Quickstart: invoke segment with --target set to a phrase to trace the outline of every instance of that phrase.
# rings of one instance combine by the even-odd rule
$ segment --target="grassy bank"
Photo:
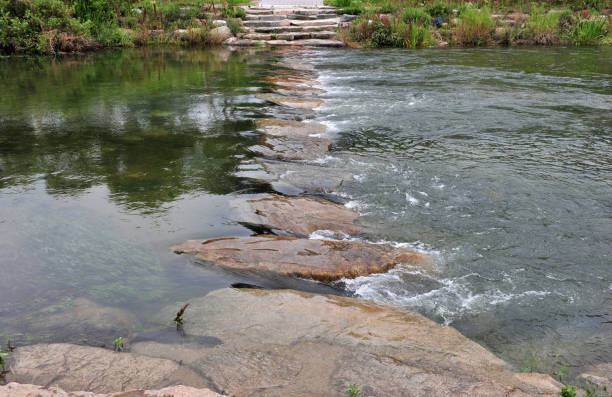
[[[212,44],[219,40],[211,30],[215,27],[213,19],[228,19],[228,25],[233,32],[240,28],[240,23],[233,19],[243,17],[245,12],[236,6],[246,0],[227,0],[222,3],[200,0],[169,1],[133,0],[0,0],[0,53],[41,53],[46,54],[81,51],[105,47],[119,47],[142,46],[153,44],[176,44],[181,45]]]
[[[497,1],[449,2],[438,0],[425,1],[407,0],[328,0],[327,4],[339,7],[341,13],[359,16],[341,31],[341,36],[346,43],[353,46],[380,47],[465,47],[503,45],[612,45],[611,13],[612,4],[611,0],[576,0],[540,3],[521,1]]]

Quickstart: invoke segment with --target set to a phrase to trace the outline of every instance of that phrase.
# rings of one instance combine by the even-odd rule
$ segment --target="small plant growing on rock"
[[[183,325],[183,316],[186,310],[190,304],[188,303],[187,303],[178,311],[174,319],[175,324],[179,327]]]
[[[114,351],[119,352],[121,352],[125,350],[124,342],[123,337],[116,337],[115,339],[114,337],[113,343]]]
[[[576,387],[574,386],[563,386],[562,390],[561,391],[561,396],[564,397],[576,397],[577,393],[576,392]]]
[[[357,396],[360,391],[360,386],[357,384],[350,384],[344,392],[349,394],[349,396],[353,397]]]

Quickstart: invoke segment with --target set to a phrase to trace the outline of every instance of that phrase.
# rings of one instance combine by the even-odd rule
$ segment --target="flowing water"
[[[269,52],[134,50],[56,59],[0,58],[0,332],[20,344],[55,340],[107,345],[121,327],[77,327],[70,318],[56,317],[67,307],[88,302],[124,310],[134,322],[131,331],[153,327],[146,320],[162,306],[181,302],[234,283],[353,295],[410,307],[441,323],[450,324],[518,367],[550,372],[567,363],[574,374],[590,364],[612,361],[612,54],[611,48],[527,49],[378,51],[346,50],[316,51],[308,55],[321,81],[326,103],[314,113],[315,119],[328,125],[335,147],[323,166],[349,168],[356,182],[344,185],[338,196],[361,213],[377,241],[422,249],[433,255],[440,270],[434,278],[401,266],[389,273],[343,281],[330,286],[299,280],[266,278],[204,266],[170,252],[169,247],[188,239],[252,234],[234,219],[230,200],[273,191],[268,184],[239,176],[239,165],[254,156],[247,149],[258,141],[253,119],[279,114],[279,108],[255,99],[255,94],[267,90],[261,79],[281,55]]]

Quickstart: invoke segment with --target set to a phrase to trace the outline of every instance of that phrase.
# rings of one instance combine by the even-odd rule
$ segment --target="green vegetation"
[[[612,44],[612,31],[609,17],[600,14],[606,6],[605,1],[593,0],[555,0],[542,3],[504,0],[478,0],[470,2],[449,2],[442,0],[426,0],[422,2],[414,0],[326,0],[327,4],[339,7],[339,13],[347,13],[359,16],[351,26],[343,29],[341,36],[346,43],[352,46],[379,47],[402,47],[415,48],[439,46],[471,47],[491,45],[583,45]]]
[[[561,396],[564,397],[576,397],[576,387],[574,386],[563,386],[562,390],[561,391]]]
[[[360,386],[357,384],[350,384],[345,391],[345,393],[347,393],[352,397],[353,397],[357,396],[360,391]]]
[[[116,337],[115,339],[114,337],[113,343],[114,351],[119,352],[121,352],[125,350],[124,342],[123,337]]]
[[[229,0],[214,5],[213,0],[160,0],[0,0],[0,52],[9,53],[17,52],[51,54],[59,52],[77,52],[104,47],[119,47],[144,46],[150,44],[171,44],[187,46],[199,44],[211,44],[207,33],[212,27],[212,20],[223,18],[245,18],[245,10],[236,6],[249,0]]]

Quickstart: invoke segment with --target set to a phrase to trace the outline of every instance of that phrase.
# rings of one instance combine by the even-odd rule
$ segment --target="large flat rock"
[[[326,138],[309,137],[287,136],[267,136],[262,139],[262,144],[251,146],[250,150],[266,158],[289,161],[301,160],[310,161],[319,159],[325,156],[331,148],[333,143],[330,139]]]
[[[42,344],[17,348],[10,356],[10,379],[25,383],[39,385],[46,387],[55,385],[67,391],[86,391],[100,393],[111,393],[119,391],[142,389],[156,389],[180,383],[196,387],[208,387],[208,381],[192,369],[185,367],[174,361],[161,358],[153,358],[131,353],[117,353],[106,349],[68,344]]]
[[[267,76],[260,79],[265,82],[269,83],[273,85],[281,86],[293,88],[294,87],[313,87],[321,84],[317,81],[305,77],[301,77],[288,75],[279,75],[277,76]]]
[[[302,109],[311,110],[316,108],[320,106],[324,101],[320,99],[308,98],[294,97],[290,97],[281,95],[273,94],[258,94],[255,96],[259,99],[268,101],[276,104],[282,106],[284,106],[296,109]]]
[[[356,235],[362,233],[363,229],[355,221],[360,215],[356,212],[341,205],[318,199],[301,197],[288,197],[274,196],[251,200],[234,200],[233,205],[239,209],[239,220],[272,230],[277,234],[282,233],[305,237],[319,230],[328,230],[336,233],[340,236],[345,235]]]
[[[471,396],[559,396],[561,385],[548,376],[537,374],[514,374],[507,365],[478,344],[464,337],[451,327],[443,327],[410,310],[355,299],[287,291],[242,290],[222,289],[192,301],[185,315],[184,332],[196,335],[213,335],[223,340],[223,344],[211,349],[191,345],[175,346],[151,342],[134,344],[132,349],[141,354],[182,360],[186,366],[206,374],[217,390],[237,396],[346,396],[345,390],[349,384],[359,384],[362,391],[359,396]],[[173,306],[160,311],[160,322],[172,316],[177,309]]]
[[[234,396],[288,397],[295,396],[346,396],[345,390],[349,384],[359,384],[362,396],[384,397],[395,396],[483,396],[559,396],[561,385],[549,376],[538,374],[516,374],[502,361],[476,343],[464,337],[451,327],[443,327],[407,309],[350,298],[310,294],[284,290],[222,289],[192,300],[184,316],[183,332],[197,341],[197,336],[218,338],[223,342],[211,348],[194,342],[171,344],[148,341],[131,344],[131,353],[114,353],[103,349],[62,344],[21,347],[12,354],[11,373],[20,381],[48,386],[52,383],[67,391],[83,390],[105,393],[127,390],[159,389],[167,385],[180,384],[197,388],[203,387]],[[176,304],[160,310],[158,321],[163,323],[176,314]]]
[[[317,135],[325,133],[327,128],[325,125],[314,122],[302,122],[290,120],[286,120],[271,118],[262,118],[256,120],[257,130],[266,135],[277,136],[296,136],[307,137],[311,135]]]
[[[125,392],[121,391],[114,393],[106,393],[102,394],[83,391],[68,392],[56,387],[44,387],[35,385],[12,382],[4,386],[0,386],[0,397],[220,397],[223,396],[208,389],[198,389],[182,385],[169,387],[158,390],[132,390]]]
[[[246,237],[230,237],[206,240],[191,240],[172,248],[175,252],[193,254],[198,259],[229,268],[258,272],[309,278],[324,282],[328,282],[344,278],[353,278],[374,273],[384,272],[401,263],[405,264],[418,265],[425,270],[433,271],[432,260],[428,255],[402,248],[396,248],[388,245],[374,244],[357,241],[318,240],[268,235]]]

